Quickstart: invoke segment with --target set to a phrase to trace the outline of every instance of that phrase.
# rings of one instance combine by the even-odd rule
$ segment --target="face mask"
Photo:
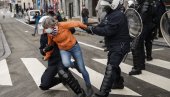
[[[45,29],[45,32],[49,34],[53,32],[53,29],[51,28],[47,28],[49,29]]]

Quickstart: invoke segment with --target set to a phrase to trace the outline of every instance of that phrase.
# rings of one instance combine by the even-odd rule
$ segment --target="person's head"
[[[54,11],[50,11],[49,10],[48,15],[53,16],[55,15]]]
[[[42,26],[45,30],[46,33],[52,33],[52,32],[54,28],[58,23],[58,21],[52,17],[50,17],[46,18],[42,23]]]
[[[103,0],[100,2],[101,6],[104,6],[104,11],[105,9],[106,13],[108,13],[112,10],[113,10],[117,9],[120,4],[122,0]]]
[[[85,5],[83,5],[82,8],[85,8]]]

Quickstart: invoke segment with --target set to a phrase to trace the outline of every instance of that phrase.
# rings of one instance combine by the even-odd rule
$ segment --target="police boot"
[[[80,97],[86,97],[86,95],[83,89],[80,91],[83,91],[76,96]]]
[[[142,69],[138,69],[132,68],[132,69],[129,73],[129,75],[138,75],[142,73],[141,70]]]
[[[154,59],[150,56],[147,56],[146,60],[147,58],[147,61],[152,61]]]
[[[80,85],[76,79],[74,77],[69,70],[61,70],[63,69],[59,70],[59,74],[62,78],[64,82],[65,80],[65,84],[66,82],[67,84],[74,92],[75,93],[79,96],[77,97],[85,97],[84,94],[85,96],[84,90],[81,89]]]
[[[86,84],[86,93],[87,97],[91,97],[93,94],[93,90],[91,84]]]
[[[117,68],[109,64],[108,64],[106,68],[105,74],[104,77],[102,84],[100,88],[100,91],[93,96],[96,97],[106,97],[110,94],[109,93],[111,90],[113,83],[113,82],[115,79],[116,77],[117,79]]]
[[[120,78],[113,83],[112,88],[113,89],[123,89],[124,87],[124,83],[123,85],[124,81],[124,80],[122,76]]]
[[[108,93],[104,93],[100,91],[97,93],[96,93],[91,97],[106,97],[110,94]]]

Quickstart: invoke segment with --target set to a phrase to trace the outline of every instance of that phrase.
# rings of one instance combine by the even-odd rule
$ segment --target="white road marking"
[[[38,59],[34,58],[21,58],[21,59],[26,67],[33,78],[37,86],[39,86],[41,82],[41,77],[46,68]],[[69,90],[64,86],[61,84],[58,85],[54,87],[56,88],[53,87],[53,88],[50,89],[60,90],[67,91]]]
[[[13,85],[11,79],[8,68],[7,64],[6,59],[2,60],[0,62],[0,85],[7,85],[12,86]]]
[[[104,51],[104,49],[99,47],[88,44],[84,43],[79,41],[78,43],[86,46],[100,50]]]
[[[156,74],[143,70],[142,69],[142,74],[141,75],[137,75],[133,76],[135,77],[146,82],[156,86],[165,90],[170,91],[170,79]],[[120,67],[121,67],[122,72],[126,73],[127,74],[131,71],[132,67],[132,66],[129,65],[124,63],[121,63]],[[106,65],[107,61],[107,59],[93,59],[93,60],[102,64]]]
[[[100,89],[100,87],[102,83],[102,81],[104,77],[104,75],[95,71],[90,68],[86,66],[86,68],[89,74],[91,82],[92,85],[98,89]],[[123,89],[116,89],[115,91],[115,89],[110,92],[110,94],[115,94],[126,95],[141,96],[141,95],[126,87]],[[70,70],[83,79],[82,74],[81,74],[75,69],[70,69]]]
[[[159,59],[154,59],[151,61],[146,61],[146,63],[148,63],[152,65],[153,65],[167,69],[170,69],[170,62]]]
[[[15,19],[18,21],[24,24],[33,28],[36,28],[34,26],[27,24],[23,21],[19,19]]]

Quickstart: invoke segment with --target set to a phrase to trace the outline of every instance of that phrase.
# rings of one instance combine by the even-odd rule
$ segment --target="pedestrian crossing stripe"
[[[11,79],[8,68],[7,64],[6,59],[4,59],[0,61],[0,85],[4,85],[11,86],[13,85]]]
[[[158,59],[154,59],[151,61],[146,61],[146,63],[154,65],[162,68],[169,69],[170,71],[170,62]]]
[[[99,90],[102,83],[102,81],[104,77],[104,75],[95,71],[90,68],[86,66],[86,68],[89,74],[91,82],[91,84]],[[141,95],[126,87],[123,89],[113,89],[115,90],[112,89],[110,93],[111,94],[127,95],[137,96],[141,96]],[[81,74],[75,69],[70,69],[70,70],[80,77],[83,78],[82,75],[83,74]]]
[[[37,86],[39,86],[41,82],[41,77],[43,74],[46,68],[38,59],[34,58],[21,58],[22,61],[31,75],[35,82]],[[61,84],[57,85],[56,86],[51,88],[53,90],[57,90],[68,91],[68,89],[64,86]]]
[[[22,61],[26,67],[28,71],[31,75],[37,86],[41,85],[40,84],[41,77],[46,68],[37,58],[21,58]],[[170,91],[170,79],[167,78],[153,73],[147,71],[143,71],[141,75],[138,75],[134,76],[134,77],[151,84],[168,91]],[[0,72],[0,78],[3,78],[1,79],[0,80],[0,85],[8,85],[12,86],[12,82],[10,76],[9,71],[8,69],[6,60],[2,60],[1,62],[0,60],[0,68],[2,68],[2,70]],[[100,89],[100,84],[101,86],[104,75],[95,71],[92,69],[86,66],[87,71],[89,72],[90,78],[92,85],[98,89]],[[115,89],[111,91],[111,94],[125,95],[140,96],[142,96],[141,95],[126,87],[124,89],[120,90],[121,89],[115,90]],[[129,65],[124,63],[121,63],[120,68],[121,66],[122,72],[128,74],[132,67],[132,66]],[[68,91],[66,87],[61,84],[50,89],[59,90],[61,90]],[[107,59],[93,59],[93,60],[102,64],[106,65]],[[75,69],[71,69],[71,71],[77,75],[82,78],[82,75]],[[5,73],[2,71],[3,69],[5,72]],[[1,82],[6,82],[5,84]],[[161,61],[160,58],[159,61]]]
[[[151,84],[163,89],[167,91],[170,91],[170,79],[156,74],[143,70],[142,69],[142,74],[140,75],[134,75],[134,77],[144,81]],[[131,71],[132,67],[133,66],[123,63],[121,63],[120,66],[121,67],[121,71],[127,74]],[[107,59],[93,59],[93,60],[102,64],[106,65],[107,61]]]

